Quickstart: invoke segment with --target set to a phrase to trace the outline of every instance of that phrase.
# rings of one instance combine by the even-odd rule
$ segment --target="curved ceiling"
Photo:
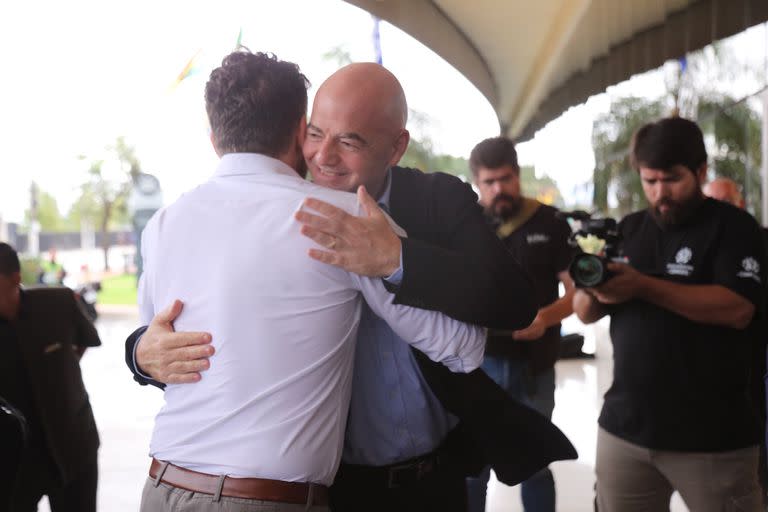
[[[669,59],[678,58],[713,41],[739,32],[768,19],[768,0],[537,0],[533,2],[522,0],[346,0],[403,30],[433,50],[468,78],[484,95],[496,111],[502,132],[518,140],[530,139],[535,132],[570,107],[637,73],[658,67]]]

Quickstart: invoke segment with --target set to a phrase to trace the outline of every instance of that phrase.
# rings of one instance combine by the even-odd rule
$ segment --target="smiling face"
[[[398,162],[407,147],[409,136],[404,127],[406,108],[401,88],[392,75],[382,67],[374,64],[354,64],[344,68],[333,75],[322,85],[316,94],[303,151],[309,171],[316,184],[334,189],[353,192],[360,185],[365,185],[370,194],[376,197],[382,192],[389,168]]]

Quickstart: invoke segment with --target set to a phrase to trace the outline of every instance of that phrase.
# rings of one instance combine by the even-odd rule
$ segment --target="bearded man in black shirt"
[[[489,331],[482,369],[514,398],[550,418],[554,409],[555,377],[554,365],[558,357],[560,341],[560,322],[572,313],[573,283],[567,270],[575,251],[567,242],[572,229],[565,220],[556,217],[557,209],[521,194],[520,172],[514,142],[504,137],[494,137],[482,141],[472,150],[469,163],[484,211],[488,222],[514,258],[533,280],[537,313],[533,323],[518,331]],[[525,512],[554,512],[556,503],[554,478],[550,470],[545,468],[521,484],[521,495]],[[491,468],[486,468],[479,477],[467,479],[469,512],[485,511],[486,490]],[[563,282],[566,294],[559,296],[559,284]]]
[[[733,206],[702,196],[701,187],[706,178],[707,165],[702,133],[695,123],[681,118],[667,118],[640,128],[633,138],[630,154],[633,166],[639,173],[649,209],[628,215],[618,226],[628,264],[614,263],[608,266],[615,276],[598,287],[576,291],[573,308],[583,322],[591,323],[610,314],[614,352],[614,378],[600,415],[596,463],[598,508],[601,512],[668,511],[671,494],[677,489],[691,511],[760,510],[761,497],[757,477],[759,426],[749,399],[751,337],[748,329],[762,309],[766,259],[759,226],[749,214]]]

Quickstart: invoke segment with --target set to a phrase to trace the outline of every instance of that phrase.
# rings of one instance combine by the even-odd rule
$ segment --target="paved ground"
[[[133,382],[124,362],[123,346],[125,337],[137,326],[138,318],[131,308],[114,308],[102,315],[97,324],[104,346],[87,352],[82,362],[83,373],[102,439],[100,455],[99,510],[106,512],[137,512],[149,460],[147,454],[154,416],[162,404],[162,394],[156,390],[139,386]],[[610,383],[612,369],[610,348],[604,326],[597,327],[597,360],[588,361],[564,361],[557,364],[558,377],[554,420],[575,444],[580,454],[578,461],[560,463],[553,465],[558,493],[558,510],[562,512],[592,512],[596,423],[603,393]],[[492,482],[488,503],[490,512],[516,512],[521,510],[518,490]],[[687,510],[675,496],[672,508],[675,512]],[[587,340],[587,349],[594,349],[595,339],[590,333]],[[40,512],[49,512],[47,502],[42,502]]]

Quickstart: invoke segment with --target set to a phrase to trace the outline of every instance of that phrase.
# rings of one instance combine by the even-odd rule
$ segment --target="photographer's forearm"
[[[565,289],[564,295],[552,303],[540,309],[538,315],[543,321],[546,328],[559,324],[564,319],[571,315],[574,311],[573,306],[573,300],[575,292],[575,287],[567,271],[563,271],[558,276],[563,284]]]
[[[577,288],[573,296],[573,312],[576,313],[581,322],[585,324],[590,324],[596,322],[607,314],[607,308],[596,300],[592,295],[585,291]]]
[[[720,285],[687,285],[666,281],[645,275],[639,289],[638,298],[645,300],[682,316],[694,322],[712,325],[724,326],[739,329],[746,328],[754,315],[755,309],[754,305],[742,296]]]

